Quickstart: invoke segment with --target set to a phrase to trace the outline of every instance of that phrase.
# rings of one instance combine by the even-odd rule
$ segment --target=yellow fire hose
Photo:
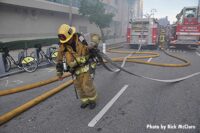
[[[70,81],[66,82],[51,90],[46,92],[39,96],[35,98],[20,106],[12,110],[11,111],[4,114],[0,116],[0,125],[1,125],[10,120],[16,116],[27,110],[32,107],[46,99],[51,96],[59,92],[67,87],[69,87],[71,84],[72,86],[73,80],[68,80]]]
[[[65,88],[69,86],[73,83],[73,80],[71,80],[67,82],[62,84],[55,88],[39,96],[20,106],[14,109],[9,112],[5,113],[4,115],[0,116],[0,125],[1,125],[10,120],[16,116],[27,110],[37,104],[51,96],[57,93]],[[129,62],[133,62],[151,65],[166,67],[181,67],[190,65],[190,62],[186,60],[176,56],[165,53],[168,54],[170,56],[180,60],[185,63],[183,64],[165,64],[149,62],[144,61],[140,60],[136,60],[134,59],[150,58],[154,58],[159,56],[159,54],[158,53],[150,52],[135,52],[136,54],[151,54],[148,56],[134,56],[128,57],[127,61]],[[6,95],[22,91],[27,90],[44,85],[51,83],[58,80],[57,76],[56,78],[55,76],[54,78],[46,80],[28,85],[23,86],[6,90],[4,90],[0,91],[0,96]],[[120,47],[114,47],[116,48],[108,49],[109,52],[126,54],[133,53],[135,53],[134,52],[122,51],[113,50],[111,49],[116,49]],[[112,58],[112,60],[118,62],[122,62],[123,60],[123,58],[121,57],[119,58]],[[71,74],[66,74],[65,77],[69,77],[70,75]]]
[[[138,52],[124,51],[114,50],[112,49],[114,48],[111,48],[106,51],[114,53],[127,54],[132,54],[130,53],[139,54],[148,54],[148,56],[131,56],[127,58],[127,62],[133,62],[143,64],[156,66],[165,67],[183,67],[188,66],[190,65],[190,61],[187,60],[174,55],[172,55],[163,50],[163,52],[169,56],[172,56],[170,57],[175,58],[183,62],[182,64],[173,64],[163,63],[149,62],[141,60],[135,60],[138,59],[153,58],[160,56],[160,54],[159,53],[151,52]],[[113,58],[111,59],[115,62],[122,62],[124,58],[125,57],[120,57],[118,58]],[[115,47],[114,49],[116,49],[120,47]]]
[[[43,86],[47,84],[49,84],[58,80],[58,77],[57,76],[46,80],[41,81],[26,85],[17,87],[15,88],[8,89],[4,90],[0,90],[0,96],[8,95],[11,94],[27,90],[33,89],[37,87]],[[64,78],[67,77],[68,77],[72,74],[68,73],[63,76]]]
[[[131,54],[129,53],[136,54],[148,54],[145,56],[131,56],[127,58],[127,62],[131,62],[143,64],[150,65],[165,67],[182,67],[190,65],[190,62],[186,60],[176,56],[166,53],[167,54],[172,57],[176,58],[185,63],[181,64],[171,64],[161,63],[149,62],[141,60],[135,60],[138,59],[152,58],[159,57],[160,55],[159,53],[151,52],[138,52],[124,51],[114,50],[112,49],[117,49],[123,46],[119,46],[117,47],[110,48],[106,51],[114,53],[127,54]],[[41,86],[45,86],[43,85],[49,84],[58,80],[58,78],[56,77],[52,77],[54,78],[49,79],[34,83],[31,84],[18,87],[4,90],[0,90],[0,96],[8,95],[11,94],[23,91],[32,89]],[[113,58],[111,59],[115,62],[122,62],[124,58],[125,57],[120,57],[118,58]],[[68,73],[63,77],[68,77],[71,75]]]

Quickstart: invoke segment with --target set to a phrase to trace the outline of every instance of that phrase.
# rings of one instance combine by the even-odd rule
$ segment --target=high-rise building
[[[131,19],[138,18],[142,18],[143,14],[143,0],[128,0],[129,5],[129,9],[130,15],[129,15]]]
[[[127,27],[129,20],[135,18],[141,18],[143,15],[143,0],[100,0],[105,3],[109,6],[109,8],[105,8],[109,10],[114,8],[113,12],[115,15],[113,23],[110,25],[112,26],[111,29],[112,31],[109,33],[114,34],[117,36],[122,36],[126,35]]]

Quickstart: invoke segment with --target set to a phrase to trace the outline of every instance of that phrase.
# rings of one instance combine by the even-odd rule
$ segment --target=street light
[[[158,11],[156,9],[152,9],[151,12],[151,13],[153,16],[154,19],[154,13]]]

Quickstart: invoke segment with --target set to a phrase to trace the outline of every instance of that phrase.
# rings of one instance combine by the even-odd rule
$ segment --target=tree
[[[104,4],[98,0],[81,0],[80,3],[79,14],[81,14],[83,16],[87,17],[91,23],[95,23],[100,30],[101,31],[102,39],[103,43],[105,40],[105,39],[103,31],[104,28],[109,27],[111,22],[112,22],[112,18],[114,17],[114,14],[110,13],[106,13],[104,6]]]

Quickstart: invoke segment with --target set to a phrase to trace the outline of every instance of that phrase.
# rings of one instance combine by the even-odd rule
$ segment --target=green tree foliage
[[[109,27],[111,22],[112,22],[112,18],[114,17],[114,14],[110,13],[106,13],[104,6],[104,4],[98,0],[81,0],[80,3],[79,13],[84,16],[88,18],[90,22],[95,23],[100,29],[102,36],[102,40],[104,43],[104,39],[103,28]]]

